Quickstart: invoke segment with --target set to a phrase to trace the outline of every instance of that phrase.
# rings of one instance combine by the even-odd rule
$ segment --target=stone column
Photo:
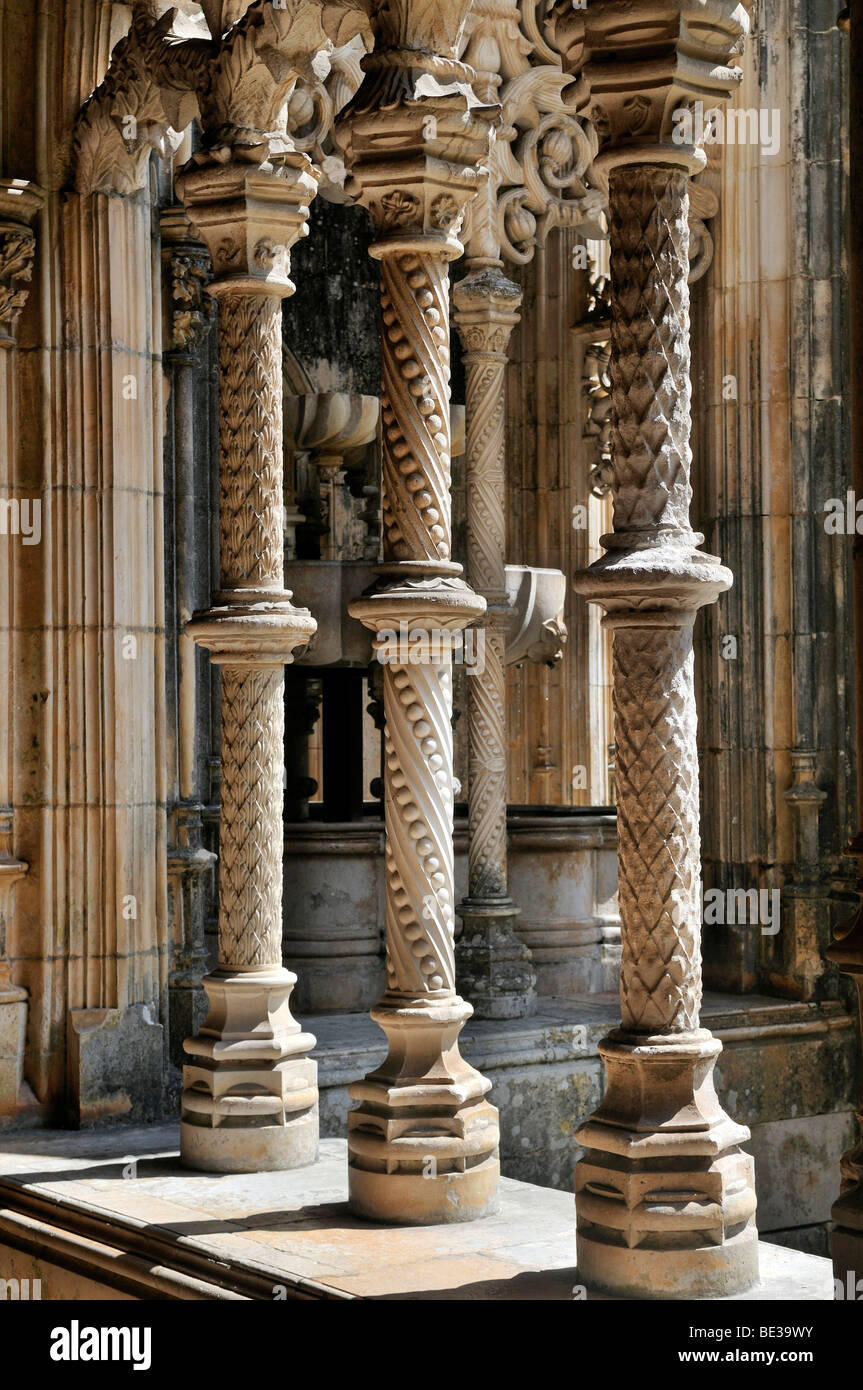
[[[349,1116],[350,1203],[356,1214],[409,1224],[466,1221],[496,1209],[499,1168],[497,1111],[484,1099],[491,1084],[460,1057],[457,1037],[473,1010],[456,993],[453,942],[454,911],[451,635],[483,614],[485,601],[473,593],[450,558],[450,361],[448,262],[463,252],[457,234],[489,148],[488,117],[469,92],[470,71],[454,58],[468,3],[454,0],[421,11],[407,0],[397,0],[375,16],[377,48],[364,62],[366,78],[340,124],[352,194],[371,212],[380,237],[370,251],[381,262],[383,374],[383,562],[374,591],[350,607],[371,631],[384,666],[386,874],[386,991],[371,1015],[387,1035],[390,1053],[379,1068],[349,1089],[358,1106]],[[394,647],[387,634],[404,634]]]
[[[850,47],[849,131],[850,161],[849,201],[850,205],[849,261],[850,279],[849,322],[850,326],[852,481],[857,498],[863,496],[863,372],[860,367],[863,350],[863,187],[859,178],[863,172],[863,7],[860,0],[851,0],[842,17],[842,26],[849,35]],[[860,1021],[863,1028],[863,535],[854,535],[853,567],[856,674],[857,778],[858,830],[848,850],[857,857],[861,875],[858,885],[862,900],[856,914],[836,927],[833,943],[826,953],[853,982],[857,992]],[[833,1225],[830,1243],[835,1275],[844,1288],[854,1287],[863,1272],[863,1104],[856,1113],[861,1136],[857,1143],[840,1158],[840,1193],[831,1210]]]
[[[210,290],[218,305],[219,396],[220,586],[208,611],[195,615],[187,630],[222,669],[222,784],[219,853],[219,950],[217,970],[203,979],[211,1010],[198,1036],[186,1042],[181,1138],[183,1162],[205,1170],[234,1172],[294,1168],[315,1160],[318,1132],[316,1065],[307,1055],[315,1040],[292,1018],[289,1000],[296,977],[282,966],[282,817],[284,749],[284,666],[316,630],[309,612],[293,606],[284,587],[281,300],[294,289],[288,277],[290,248],[303,232],[315,182],[307,158],[287,152],[257,163],[254,151],[240,147],[227,162],[191,161],[177,181],[194,229],[210,249],[214,272]]]
[[[14,982],[10,957],[10,932],[15,884],[27,874],[29,866],[14,853],[14,761],[15,721],[11,717],[13,706],[12,672],[15,668],[16,590],[16,547],[20,546],[20,500],[17,476],[18,408],[16,336],[18,321],[29,294],[35,251],[35,234],[31,226],[43,199],[42,190],[28,180],[0,180],[0,406],[0,508],[4,509],[0,549],[0,707],[3,711],[0,733],[0,1118],[17,1112],[21,1098],[27,1018],[28,991]]]
[[[750,1134],[725,1114],[714,1091],[713,1068],[722,1047],[700,1023],[701,943],[699,804],[692,636],[696,611],[731,585],[731,575],[716,558],[696,549],[703,539],[690,528],[689,179],[705,160],[672,117],[680,99],[681,64],[689,93],[701,86],[710,105],[732,85],[734,73],[717,65],[741,34],[743,10],[711,4],[704,8],[702,36],[693,37],[677,4],[655,6],[664,37],[658,49],[621,25],[616,5],[598,0],[582,18],[588,63],[594,117],[607,142],[597,166],[608,177],[611,280],[612,485],[614,531],[602,539],[607,553],[576,579],[578,590],[607,611],[603,623],[613,631],[613,682],[622,942],[621,1023],[599,1047],[607,1072],[607,1095],[577,1136],[585,1151],[576,1168],[578,1274],[587,1284],[617,1294],[639,1297],[711,1297],[749,1289],[759,1278],[752,1159],[740,1149]],[[649,55],[654,82],[643,95],[643,62]]]
[[[468,896],[457,908],[464,927],[456,952],[460,983],[481,1018],[503,1018],[524,1016],[535,1008],[535,974],[528,949],[512,929],[519,910],[509,895],[507,876],[507,766],[505,640],[509,611],[505,571],[505,379],[508,343],[521,301],[521,290],[504,276],[499,263],[475,270],[455,286],[456,322],[463,343],[466,374],[466,470],[468,579],[487,604],[478,668],[468,668],[469,870]]]
[[[172,957],[168,978],[169,1044],[171,1060],[178,1069],[183,1066],[183,1043],[204,1021],[207,1003],[200,984],[206,969],[205,917],[212,873],[218,857],[203,845],[202,759],[200,746],[199,683],[206,677],[205,660],[186,627],[194,610],[206,601],[210,584],[201,577],[210,550],[199,534],[198,463],[205,450],[197,417],[197,385],[201,372],[201,353],[211,324],[213,304],[205,292],[210,272],[207,249],[192,239],[184,207],[174,206],[163,210],[160,219],[167,328],[163,359],[172,379],[169,399],[173,496],[168,544],[174,548],[166,557],[167,601],[166,624],[173,640],[169,646],[169,715],[172,724],[173,764],[170,769],[171,805],[169,812],[168,895]],[[176,647],[176,665],[172,663],[170,646]]]

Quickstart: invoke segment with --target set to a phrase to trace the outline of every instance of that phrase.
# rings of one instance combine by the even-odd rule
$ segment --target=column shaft
[[[508,341],[518,317],[521,291],[496,268],[470,273],[455,289],[456,321],[464,348],[466,376],[466,452],[467,562],[469,583],[488,601],[486,620],[479,633],[478,663],[468,667],[468,755],[469,877],[468,896],[457,908],[464,926],[457,948],[459,979],[480,1018],[520,1017],[535,1009],[535,977],[528,949],[512,929],[520,911],[509,896],[507,877],[507,758],[505,641],[509,614],[505,575],[505,380]]]
[[[497,1112],[484,1098],[491,1084],[460,1058],[457,1037],[472,1010],[456,993],[454,951],[453,771],[451,633],[475,617],[482,607],[450,559],[450,472],[448,247],[430,255],[394,239],[373,248],[382,259],[383,493],[384,564],[377,594],[352,605],[351,611],[376,632],[379,659],[384,660],[387,989],[372,1016],[387,1033],[391,1050],[384,1065],[349,1091],[361,1104],[349,1117],[351,1206],[360,1214],[397,1221],[430,1223],[468,1220],[495,1209],[499,1165]],[[384,632],[400,634],[396,651],[388,650]]]
[[[608,1073],[606,1098],[577,1136],[586,1153],[576,1165],[578,1268],[584,1281],[609,1291],[643,1297],[717,1296],[748,1288],[758,1279],[752,1160],[740,1148],[749,1133],[726,1116],[715,1094],[712,1071],[721,1047],[699,1023],[701,992],[701,931],[699,805],[692,634],[696,610],[730,585],[731,577],[715,558],[696,549],[702,540],[689,526],[690,410],[688,286],[688,154],[666,160],[609,156],[614,532],[602,539],[607,554],[576,578],[580,591],[606,608],[604,623],[614,631],[613,687],[619,844],[618,856],[622,946],[620,989],[622,1024],[599,1047]]]
[[[292,1017],[289,999],[297,977],[282,966],[282,879],[284,747],[284,666],[315,630],[309,613],[294,608],[284,587],[281,300],[293,288],[287,277],[289,247],[300,233],[315,184],[302,157],[286,155],[276,170],[243,163],[188,165],[178,181],[193,225],[207,242],[214,262],[212,294],[218,302],[219,404],[220,587],[209,610],[195,615],[187,630],[222,668],[221,805],[219,840],[219,957],[217,970],[203,980],[211,1010],[197,1037],[187,1040],[182,1111],[182,1154],[188,1165],[214,1171],[252,1171],[298,1167],[316,1158],[318,1135],[316,1064],[306,1056],[315,1041]]]

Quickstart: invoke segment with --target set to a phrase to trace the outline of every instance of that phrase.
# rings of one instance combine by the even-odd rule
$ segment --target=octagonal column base
[[[297,977],[279,966],[255,971],[216,970],[202,981],[211,1006],[208,1017],[199,1035],[185,1041],[184,1087],[181,1110],[181,1157],[187,1166],[204,1171],[235,1173],[294,1169],[316,1161],[319,1131],[317,1064],[306,1055],[315,1044],[314,1036],[303,1032],[290,1011],[289,998]]]
[[[602,1292],[638,1298],[677,1298],[718,1297],[746,1291],[758,1283],[758,1244],[753,1160],[741,1148],[750,1131],[727,1117],[716,1096],[712,1072],[722,1044],[702,1029],[685,1034],[648,1036],[616,1031],[599,1046],[608,1075],[608,1090],[600,1107],[576,1135],[585,1152],[575,1167],[579,1280]]]
[[[514,924],[521,911],[509,898],[483,899],[466,898],[455,909],[463,924],[462,932],[456,944],[456,977],[460,987],[473,1006],[476,1017],[484,1019],[502,1019],[523,1017],[534,1013],[536,1008],[536,978],[529,949],[514,931]]]
[[[388,993],[370,1014],[388,1036],[389,1054],[380,1068],[349,1087],[349,1095],[361,1104],[348,1115],[349,1183],[351,1210],[360,1217],[400,1224],[447,1224],[477,1219],[498,1210],[499,1131],[497,1110],[484,1099],[491,1084],[459,1055],[458,1034],[473,1010],[460,997],[450,994],[410,998]]]

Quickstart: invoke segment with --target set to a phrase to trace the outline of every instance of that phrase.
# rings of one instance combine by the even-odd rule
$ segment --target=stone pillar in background
[[[603,538],[606,554],[575,580],[580,592],[606,609],[605,624],[612,630],[622,956],[620,988],[622,1022],[599,1047],[608,1073],[605,1099],[577,1136],[586,1153],[576,1165],[579,1276],[591,1286],[634,1297],[715,1297],[751,1288],[759,1278],[752,1160],[740,1147],[750,1135],[723,1112],[711,1076],[721,1046],[701,1024],[699,803],[692,636],[696,611],[731,585],[731,575],[716,558],[696,549],[702,540],[690,527],[689,176],[705,159],[672,118],[684,90],[711,105],[731,91],[735,73],[720,64],[742,38],[745,11],[716,3],[703,8],[698,37],[689,32],[681,4],[654,5],[658,40],[641,49],[638,28],[622,25],[618,5],[597,0],[582,17],[560,7],[563,24],[578,27],[592,100],[591,113],[606,142],[597,167],[608,176],[611,280],[611,376],[613,404],[613,533]],[[642,66],[649,57],[653,81],[645,93]]]
[[[863,276],[863,46],[863,2],[850,0],[842,23],[850,39],[849,141],[850,147],[850,230],[849,243],[850,299],[849,305],[851,384],[852,482],[857,497],[863,496]],[[834,942],[827,954],[853,982],[857,991],[860,1020],[863,1027],[863,536],[854,536],[854,609],[856,654],[857,796],[858,831],[848,850],[857,856],[861,871],[861,904],[854,916],[836,928]],[[863,1106],[856,1112],[862,1138],[842,1156],[840,1167],[840,1194],[832,1208],[831,1250],[835,1276],[845,1288],[858,1286],[856,1281],[863,1275]]]
[[[25,180],[0,180],[0,422],[0,507],[5,508],[0,554],[0,707],[4,711],[0,723],[0,1118],[17,1112],[21,1099],[27,1016],[27,990],[13,982],[9,934],[16,883],[28,872],[28,865],[14,854],[14,820],[13,747],[15,724],[10,715],[12,705],[10,684],[15,667],[16,591],[15,548],[22,545],[20,490],[17,483],[18,400],[16,350],[16,327],[28,296],[35,253],[35,235],[31,225],[43,200],[40,188]],[[34,523],[33,499],[27,498],[29,528]]]
[[[458,1035],[473,1009],[456,994],[453,942],[454,914],[451,636],[483,613],[486,604],[468,587],[451,557],[448,262],[463,252],[457,236],[489,149],[488,111],[477,106],[469,87],[470,71],[454,58],[468,5],[465,0],[448,0],[418,13],[409,0],[399,0],[376,14],[376,51],[364,60],[365,80],[339,122],[352,193],[371,213],[380,237],[371,252],[381,263],[383,335],[383,562],[375,589],[350,609],[372,631],[384,665],[387,986],[372,1016],[389,1038],[389,1056],[379,1068],[349,1089],[359,1106],[349,1116],[350,1202],[358,1215],[413,1224],[464,1221],[496,1209],[499,1170],[497,1111],[484,1099],[490,1084],[459,1056]],[[402,635],[402,650],[384,652],[387,630]]]
[[[219,968],[203,980],[211,1010],[198,1036],[186,1042],[181,1138],[183,1162],[210,1171],[251,1171],[297,1167],[315,1160],[318,1140],[316,1065],[307,1055],[315,1040],[292,1019],[289,1000],[296,977],[282,966],[282,822],[284,747],[284,666],[316,630],[308,610],[294,608],[284,587],[281,324],[281,300],[294,289],[288,277],[290,248],[305,230],[308,204],[317,187],[307,158],[294,153],[271,154],[266,162],[243,146],[225,163],[192,160],[177,181],[195,231],[207,244],[214,264],[210,292],[218,305],[219,383],[220,586],[209,611],[195,615],[187,630],[222,669],[222,784],[219,853]]]
[[[518,317],[521,295],[519,288],[505,277],[500,262],[475,269],[455,287],[456,321],[463,346],[466,375],[466,475],[468,580],[488,603],[477,670],[468,668],[469,868],[468,897],[457,907],[464,926],[456,951],[460,983],[480,1018],[521,1017],[535,1008],[535,976],[528,949],[512,928],[520,911],[509,895],[507,876],[507,763],[505,642],[509,611],[505,572],[505,378],[509,337]]]
[[[203,767],[198,741],[199,717],[199,687],[204,659],[186,626],[195,610],[206,601],[209,584],[202,585],[200,552],[201,528],[197,499],[200,484],[196,472],[208,439],[201,440],[197,418],[197,385],[202,370],[201,353],[211,324],[213,303],[205,292],[211,269],[206,248],[192,238],[185,209],[177,206],[163,210],[160,218],[167,325],[164,359],[172,380],[169,403],[174,502],[171,556],[166,557],[166,585],[169,596],[165,622],[176,644],[176,665],[171,672],[175,700],[168,703],[173,725],[173,757],[169,817],[168,896],[172,957],[168,979],[169,1041],[171,1061],[177,1068],[183,1065],[183,1040],[198,1031],[207,1008],[201,984],[206,967],[205,918],[211,873],[218,857],[203,845]]]

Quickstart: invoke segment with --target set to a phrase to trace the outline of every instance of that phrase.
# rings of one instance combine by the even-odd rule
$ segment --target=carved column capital
[[[569,0],[556,0],[551,12],[551,25],[568,71],[580,75],[590,91],[585,110],[598,133],[602,148],[596,166],[606,172],[617,164],[635,162],[673,164],[692,172],[704,166],[705,155],[687,135],[679,114],[691,110],[698,100],[708,107],[727,100],[742,78],[732,61],[741,51],[750,24],[745,6],[737,0],[656,0],[646,16],[638,6],[623,7],[615,0],[593,0],[582,10],[574,10]]]
[[[18,321],[27,301],[33,270],[36,240],[31,224],[41,206],[44,194],[38,186],[29,181],[4,179],[0,181],[0,347],[14,345]]]
[[[277,6],[272,0],[213,0],[204,7],[210,33],[201,21],[200,36],[174,31],[175,10],[158,16],[150,0],[136,0],[129,32],[115,47],[106,77],[82,108],[72,141],[72,160],[77,191],[132,194],[144,187],[151,148],[167,157],[179,144],[179,133],[198,115],[204,132],[204,159],[263,164],[271,157],[294,149],[288,127],[288,107],[300,73],[312,71],[319,55],[369,29],[365,13],[351,1],[324,4],[322,0],[285,0]]]
[[[456,311],[454,316],[466,357],[490,357],[506,363],[509,340],[513,329],[518,322],[522,296],[521,289],[496,268],[489,268],[472,273],[453,286],[453,299]]]
[[[212,271],[212,264],[206,246],[194,237],[187,213],[181,205],[163,210],[160,216],[160,226],[163,257],[171,302],[170,351],[192,359],[196,356],[212,321],[214,303],[207,290]]]
[[[308,234],[309,205],[317,190],[317,179],[308,156],[290,150],[259,161],[259,152],[241,148],[226,162],[216,162],[206,154],[194,156],[177,178],[178,191],[185,204],[194,233],[205,243],[212,259],[213,277],[208,292],[217,297],[227,292],[242,291],[284,298],[295,290],[290,278],[290,251],[298,239]]]

